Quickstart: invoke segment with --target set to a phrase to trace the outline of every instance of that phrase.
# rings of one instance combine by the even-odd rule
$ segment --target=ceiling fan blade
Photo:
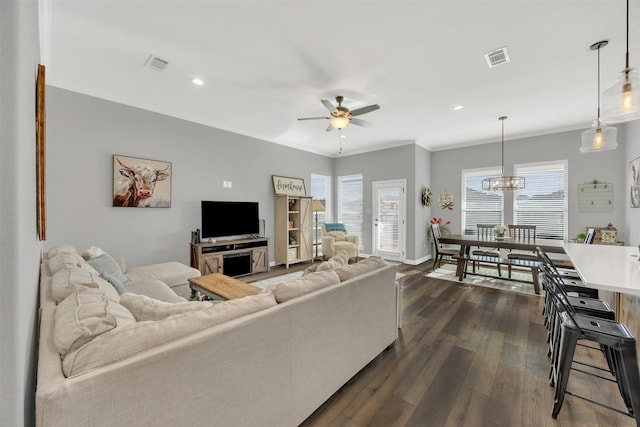
[[[330,132],[334,130],[334,128],[330,123],[326,130],[326,132]]]
[[[299,118],[296,120],[312,120],[327,119],[331,119],[328,117],[308,117],[306,118]]]
[[[327,108],[327,110],[331,112],[335,107],[330,101],[326,100],[321,100],[322,104]]]
[[[375,104],[359,108],[351,111],[351,116],[356,116],[371,112],[376,110],[380,108],[379,105]]]
[[[350,122],[351,123],[355,125],[366,127],[368,127],[372,126],[372,123],[368,121],[356,118],[352,118]]]

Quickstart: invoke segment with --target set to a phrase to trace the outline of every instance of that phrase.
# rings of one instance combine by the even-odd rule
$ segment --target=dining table
[[[538,281],[538,270],[535,261],[512,261],[507,258],[473,257],[470,256],[471,248],[475,247],[499,249],[510,251],[514,250],[518,251],[535,253],[538,246],[546,252],[555,253],[565,253],[563,240],[538,238],[518,239],[511,237],[500,237],[496,236],[486,237],[475,235],[448,234],[440,236],[439,243],[458,245],[460,246],[460,255],[455,257],[457,265],[456,275],[461,282],[466,274],[484,275],[477,273],[469,273],[466,269],[467,261],[483,260],[492,264],[503,265],[510,263],[524,264],[531,269],[533,286],[536,294],[540,294],[540,289]],[[523,280],[516,279],[509,277],[503,277],[504,280],[509,280],[518,282]]]

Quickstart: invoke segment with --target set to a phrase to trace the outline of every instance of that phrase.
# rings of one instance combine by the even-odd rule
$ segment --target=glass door
[[[405,239],[406,209],[405,210],[406,201],[405,192],[406,180],[394,180],[392,181],[373,182],[373,254],[389,260],[403,261],[405,258]]]

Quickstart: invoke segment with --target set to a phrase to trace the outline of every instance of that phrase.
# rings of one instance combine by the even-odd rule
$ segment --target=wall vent
[[[144,65],[149,68],[159,71],[163,71],[167,66],[169,62],[156,56],[152,54],[147,58],[147,59]]]
[[[485,58],[488,64],[489,68],[491,68],[510,62],[509,54],[506,47],[503,47],[492,51],[485,54]]]

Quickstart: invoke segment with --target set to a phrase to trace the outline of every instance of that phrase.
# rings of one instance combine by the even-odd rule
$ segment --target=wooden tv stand
[[[269,271],[268,248],[268,242],[269,238],[264,237],[218,241],[210,243],[199,243],[190,245],[190,261],[191,267],[198,269],[204,275],[219,273],[234,277]],[[227,271],[225,271],[225,259],[227,264]]]

